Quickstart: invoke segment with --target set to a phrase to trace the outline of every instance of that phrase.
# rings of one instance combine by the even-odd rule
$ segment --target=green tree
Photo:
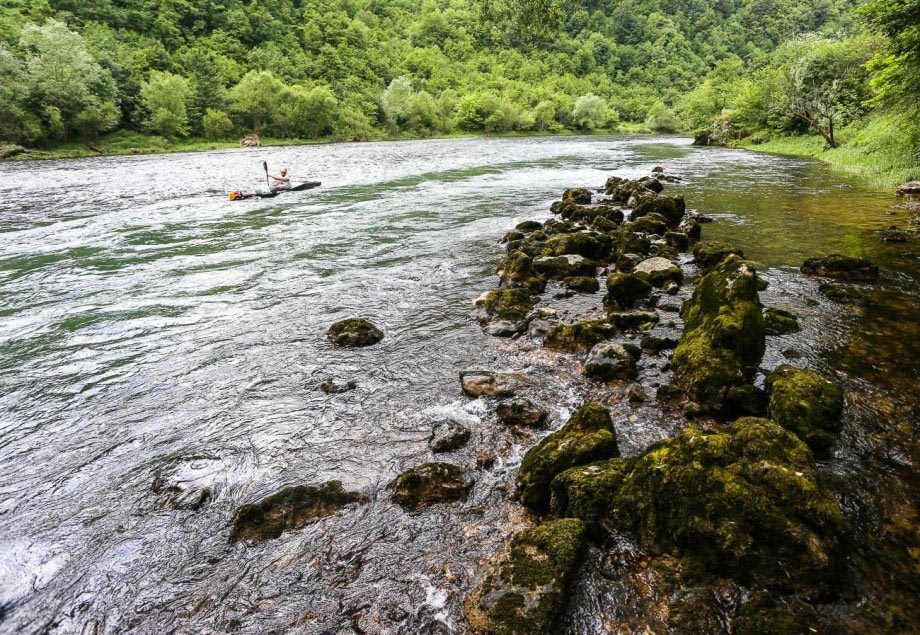
[[[227,113],[223,111],[208,108],[205,113],[202,119],[202,125],[205,136],[209,139],[214,140],[224,138],[232,130],[233,125]]]
[[[581,96],[576,100],[572,115],[573,120],[581,129],[588,129],[599,128],[605,125],[608,118],[606,101],[602,98],[592,93],[589,93]]]
[[[253,132],[261,132],[265,124],[270,122],[271,116],[285,87],[283,83],[270,71],[249,71],[229,92],[232,110],[251,121]]]
[[[414,92],[411,80],[402,76],[393,79],[381,96],[380,101],[387,125],[391,134],[395,134],[398,130],[398,124],[405,121]]]
[[[187,109],[187,101],[191,93],[189,80],[181,76],[169,72],[153,71],[148,81],[143,84],[141,90],[141,95],[144,106],[150,114],[144,126],[166,138],[178,136],[187,136],[190,130]]]
[[[19,60],[4,46],[0,44],[0,139],[16,143],[32,143],[42,136],[40,120],[27,110],[25,98],[27,94],[26,74]]]
[[[410,129],[417,133],[426,135],[438,128],[439,118],[438,102],[427,91],[421,91],[412,96],[409,102],[406,114],[406,118]]]
[[[442,91],[438,99],[439,126],[442,133],[446,133],[450,131],[452,117],[457,104],[457,91],[448,88]]]
[[[668,133],[676,133],[680,128],[680,121],[673,111],[668,108],[662,102],[658,101],[652,105],[648,112],[645,122],[646,127],[655,132]]]
[[[895,104],[904,108],[916,117],[920,110],[920,25],[920,0],[875,0],[865,5],[860,14],[870,29],[887,37],[886,50],[878,52],[872,61],[870,68],[875,74],[873,84],[877,92],[875,104]]]
[[[556,111],[555,105],[550,100],[544,100],[537,104],[533,113],[535,124],[540,131],[545,131],[547,127],[551,126],[554,122]]]
[[[331,131],[335,118],[338,101],[330,89],[320,86],[312,89],[307,95],[305,123],[306,127],[313,139],[317,139],[320,135]]]

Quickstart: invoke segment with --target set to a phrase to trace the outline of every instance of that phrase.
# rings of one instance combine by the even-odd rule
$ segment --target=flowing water
[[[578,359],[542,351],[538,342],[490,339],[470,317],[469,300],[495,285],[500,236],[521,220],[550,218],[549,205],[567,187],[600,187],[609,175],[640,177],[659,164],[684,180],[667,191],[684,193],[690,206],[714,217],[703,236],[739,242],[771,283],[763,302],[798,313],[803,332],[768,340],[765,369],[788,360],[834,375],[847,389],[846,423],[835,458],[822,466],[855,530],[852,594],[839,602],[845,616],[873,610],[870,626],[910,624],[917,587],[917,436],[920,323],[918,243],[882,244],[879,231],[908,218],[888,194],[808,161],[723,149],[695,148],[678,138],[582,138],[418,141],[0,164],[0,620],[0,632],[375,633],[465,632],[461,603],[482,563],[531,518],[511,497],[520,456],[546,432],[515,433],[497,425],[492,401],[463,397],[457,373],[464,368],[514,369],[531,377],[526,394],[551,409],[553,430],[588,397],[610,405],[623,452],[631,455],[687,425],[678,415],[624,404],[623,387],[590,385],[578,374]],[[332,481],[366,494],[370,500],[254,547],[227,541],[233,509],[290,485]],[[471,444],[442,458],[466,468],[476,481],[467,502],[408,512],[391,501],[386,485],[402,470],[432,459],[426,442],[434,421],[456,419],[473,429]],[[650,619],[616,579],[630,557],[612,552],[591,558],[566,622],[569,632],[641,632]],[[807,256],[836,252],[876,259],[885,273],[864,307],[832,305],[796,269]],[[263,200],[227,201],[226,191],[260,184],[262,160],[302,178],[322,180],[322,188]],[[353,315],[369,318],[387,334],[376,347],[334,350],[324,335],[330,323]],[[568,318],[600,309],[600,297],[557,298],[548,292],[542,302]],[[171,496],[207,489],[212,497],[198,509],[177,509]],[[639,380],[651,390],[662,378],[662,360],[645,360]],[[357,382],[352,392],[327,396],[318,387],[326,379]],[[486,448],[498,457],[494,467],[476,468],[476,456]]]

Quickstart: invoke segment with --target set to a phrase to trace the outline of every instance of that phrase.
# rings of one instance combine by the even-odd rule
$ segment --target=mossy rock
[[[510,231],[503,235],[499,242],[501,244],[514,243],[518,244],[526,238],[526,236],[524,233],[517,231]],[[513,250],[511,247],[509,250]]]
[[[487,292],[477,298],[473,302],[473,309],[481,308],[485,313],[485,317],[517,322],[525,319],[533,309],[535,303],[533,297],[526,290],[518,288],[495,290]]]
[[[655,287],[662,287],[666,282],[671,281],[681,284],[684,278],[681,267],[666,258],[656,256],[645,260],[641,262],[633,268],[632,274],[644,280]]]
[[[780,597],[765,591],[761,591],[753,594],[741,607],[732,623],[732,632],[736,635],[810,635],[814,633],[834,632],[825,623],[812,606],[795,597]]]
[[[619,332],[615,326],[604,320],[581,321],[573,325],[560,324],[552,328],[544,338],[543,347],[554,350],[568,352],[587,351],[600,342],[611,338]]]
[[[750,382],[765,352],[765,331],[763,315],[758,293],[756,272],[751,264],[735,255],[729,255],[700,280],[690,300],[685,303],[681,312],[686,325],[672,360],[675,372],[672,382],[707,411],[718,414],[732,415],[725,398],[729,389]]]
[[[460,423],[452,420],[446,420],[435,424],[429,437],[428,441],[428,445],[433,453],[449,452],[460,448],[467,444],[471,435],[471,431],[467,427]]]
[[[521,252],[515,252],[506,257],[500,266],[497,272],[505,286],[509,288],[521,288],[533,293],[541,293],[545,287],[545,281],[533,267],[532,258]]]
[[[547,278],[556,279],[562,279],[570,277],[589,276],[594,276],[597,268],[597,262],[576,254],[571,254],[564,256],[545,256],[536,258],[533,262],[534,268],[539,274]]]
[[[743,250],[736,246],[731,244],[712,241],[703,241],[694,245],[692,249],[692,253],[700,267],[705,271],[718,265],[728,256],[733,254],[741,258],[745,257],[744,256]]]
[[[843,281],[858,281],[873,282],[877,280],[879,273],[879,269],[877,265],[867,259],[850,257],[839,254],[832,254],[825,257],[815,257],[807,259],[803,264],[801,268],[802,273],[831,278]]]
[[[630,215],[630,220],[635,221],[640,218],[649,214],[655,213],[666,219],[667,223],[672,226],[677,226],[682,220],[685,210],[685,202],[683,196],[665,196],[652,194],[641,197]]]
[[[504,401],[499,404],[496,409],[496,414],[500,423],[507,425],[530,427],[540,427],[544,425],[548,417],[547,411],[526,399],[513,399],[515,400]]]
[[[654,327],[660,319],[658,313],[654,311],[635,310],[629,311],[609,311],[607,317],[609,322],[613,324],[619,329],[625,331],[637,331],[646,330]]]
[[[393,492],[393,499],[405,508],[412,510],[428,505],[445,502],[452,502],[465,499],[473,484],[466,476],[461,468],[447,463],[425,463],[402,473],[386,487]]]
[[[527,452],[521,464],[517,482],[523,504],[534,509],[545,509],[550,501],[550,483],[557,474],[573,467],[617,456],[619,452],[614,427],[607,409],[597,403],[590,403],[579,408],[562,428],[548,436]]]
[[[235,512],[230,535],[230,542],[248,541],[260,543],[266,540],[278,538],[285,531],[299,528],[320,517],[333,514],[346,505],[359,502],[364,502],[368,499],[359,493],[346,492],[340,481],[331,481],[318,486],[297,486],[286,488],[254,504],[241,505]]]
[[[607,233],[614,232],[619,228],[623,215],[621,211],[617,210],[619,213],[620,220],[618,221],[603,215],[596,216],[591,222],[591,228],[601,233]]]
[[[540,222],[531,220],[527,221],[524,221],[515,226],[515,230],[526,234],[542,230],[543,226]]]
[[[824,283],[819,286],[819,291],[831,300],[843,304],[863,304],[867,302],[868,296],[858,289],[844,286]]]
[[[800,329],[797,317],[791,312],[781,309],[771,307],[766,309],[763,313],[764,317],[765,331],[766,335],[781,335],[799,331]]]
[[[549,237],[544,248],[545,255],[560,256],[571,254],[576,254],[591,260],[604,260],[609,254],[609,247],[605,250],[604,246],[597,238],[582,232],[558,234]]]
[[[603,342],[592,348],[587,357],[584,370],[585,375],[591,378],[606,381],[616,379],[631,379],[637,375],[637,356],[622,344],[617,343]]]
[[[473,593],[465,598],[464,609],[470,633],[485,635],[546,635],[559,632],[575,578],[583,560],[587,547],[583,522],[576,519],[560,519],[520,531],[513,537],[507,550],[497,555],[485,566],[481,582]]]
[[[680,252],[686,251],[689,247],[691,239],[688,234],[682,232],[666,231],[663,236],[668,246],[669,246]]]
[[[563,280],[563,282],[567,288],[573,291],[590,294],[598,292],[600,289],[600,284],[597,278],[592,276],[578,276],[574,277],[568,277]]]
[[[664,188],[663,184],[656,178],[647,176],[639,179],[638,182],[653,192],[657,193],[661,193]]]
[[[592,195],[587,189],[581,188],[571,188],[564,191],[563,196],[563,201],[569,201],[581,205],[586,205],[591,203]]]
[[[614,233],[615,252],[618,257],[628,254],[632,254],[649,255],[651,248],[651,241],[644,235],[631,230],[631,226],[622,226]],[[619,260],[616,265],[619,267]]]
[[[383,339],[384,333],[370,322],[364,319],[347,319],[332,324],[328,330],[327,337],[334,345],[341,346],[362,347],[376,344]]]
[[[840,572],[840,539],[849,531],[833,493],[820,481],[811,451],[796,437],[769,420],[743,417],[721,433],[708,433],[690,427],[674,438],[654,444],[638,457],[611,460],[572,469],[557,476],[552,485],[554,514],[582,518],[596,536],[605,526],[628,532],[653,553],[670,553],[681,557],[685,572],[728,577],[744,585],[759,585],[791,591],[818,592],[832,587]]]
[[[650,234],[655,234],[662,236],[667,232],[668,228],[666,219],[657,213],[652,213],[641,217],[632,223],[630,229],[635,232]]]
[[[608,276],[606,283],[608,293],[605,299],[605,305],[610,309],[631,309],[640,300],[649,296],[653,287],[645,280],[631,273],[616,272]]]
[[[641,348],[657,354],[664,350],[675,349],[679,341],[673,338],[653,335],[644,335],[641,340]]]
[[[843,390],[819,374],[809,370],[800,369],[787,365],[782,365],[766,376],[765,383],[769,397],[769,411],[774,422],[797,435],[812,449],[816,456],[823,457],[828,456],[835,439],[835,434],[840,431],[844,400]]]

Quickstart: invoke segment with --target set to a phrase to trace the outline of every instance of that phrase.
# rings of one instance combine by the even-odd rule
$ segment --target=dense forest
[[[693,132],[709,143],[778,132],[820,134],[831,148],[840,144],[840,131],[856,121],[874,137],[896,129],[900,151],[911,159],[905,139],[917,139],[920,1],[879,0],[860,10],[854,0],[717,0],[709,3],[696,0],[506,0],[488,3],[471,0],[319,0],[13,0],[0,9],[0,135],[6,142],[41,147],[71,139],[87,142],[112,129],[142,131],[172,139],[190,136],[217,140],[252,132],[280,138],[347,140],[473,132],[641,129]]]

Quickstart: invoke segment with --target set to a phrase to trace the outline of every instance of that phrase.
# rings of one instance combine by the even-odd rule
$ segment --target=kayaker
[[[287,175],[287,170],[283,168],[280,172],[280,176],[270,175],[267,175],[275,181],[271,186],[279,189],[287,189],[291,187],[290,179]]]

